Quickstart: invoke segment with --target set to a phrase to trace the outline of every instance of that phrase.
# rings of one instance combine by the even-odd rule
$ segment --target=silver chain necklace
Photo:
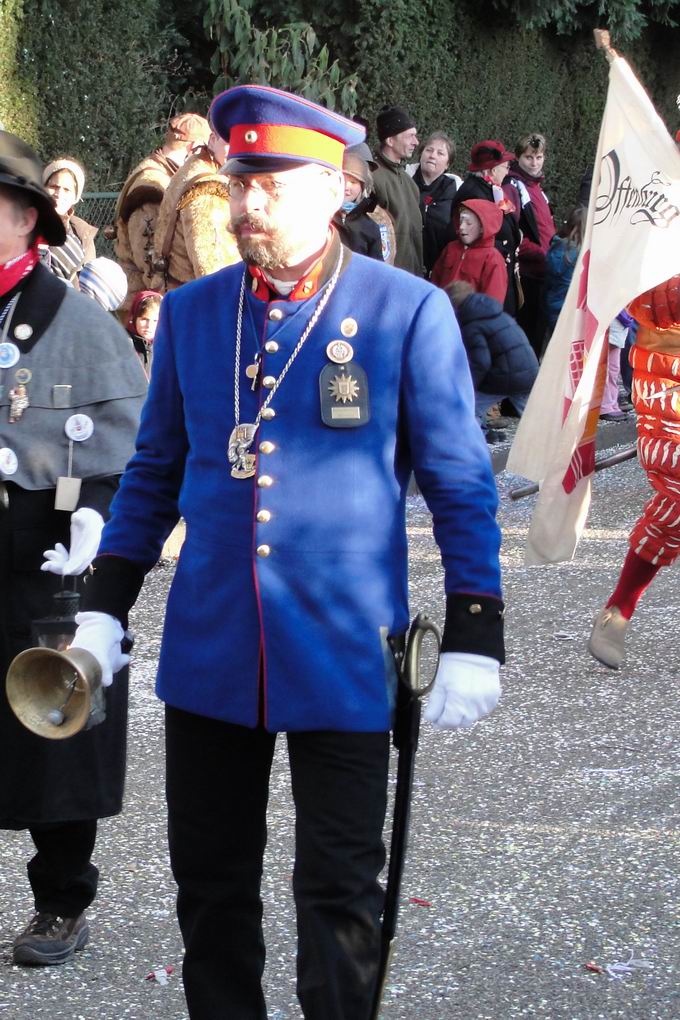
[[[299,353],[323,311],[334,290],[338,280],[344,259],[343,248],[331,278],[305,329],[259,410],[254,423],[240,423],[240,380],[241,342],[245,297],[246,268],[242,278],[239,298],[236,331],[234,383],[235,426],[230,435],[228,445],[228,459],[231,466],[231,476],[240,479],[252,477],[255,473],[256,454],[249,452],[265,411]]]

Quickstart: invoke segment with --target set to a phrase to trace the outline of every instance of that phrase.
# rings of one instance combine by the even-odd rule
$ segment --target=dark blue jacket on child
[[[538,360],[524,332],[498,301],[484,294],[476,293],[470,295],[455,309],[468,359],[475,390],[485,393],[497,393],[505,395],[528,393],[536,378],[538,371]]]

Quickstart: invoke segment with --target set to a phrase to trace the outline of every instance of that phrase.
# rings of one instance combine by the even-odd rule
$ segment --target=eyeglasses
[[[229,177],[227,183],[228,193],[230,198],[239,199],[243,198],[248,190],[257,193],[261,192],[269,199],[273,201],[278,201],[287,188],[287,185],[272,178],[267,177],[255,179],[250,178],[246,179],[237,177]]]

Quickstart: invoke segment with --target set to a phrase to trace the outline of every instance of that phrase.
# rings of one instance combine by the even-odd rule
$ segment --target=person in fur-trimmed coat
[[[163,195],[171,179],[186,159],[194,144],[206,142],[210,132],[208,121],[195,114],[181,114],[170,121],[163,146],[141,161],[130,174],[119,196],[115,213],[115,255],[128,276],[128,295],[120,309],[123,320],[130,307],[132,295],[141,290],[150,289],[152,271],[151,264],[153,253],[155,225]]]
[[[211,131],[207,145],[198,147],[170,182],[162,200],[156,224],[154,239],[154,274],[152,278],[152,289],[164,293],[192,280],[205,276],[241,260],[234,237],[229,229],[230,221],[228,184],[226,178],[219,172],[228,152],[228,144]]]

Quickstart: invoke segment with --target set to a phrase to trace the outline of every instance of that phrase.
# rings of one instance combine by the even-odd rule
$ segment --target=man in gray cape
[[[13,961],[20,964],[61,964],[86,944],[89,932],[84,912],[95,896],[98,873],[91,860],[99,820],[121,810],[125,764],[127,676],[107,693],[106,721],[66,740],[47,740],[26,730],[12,714],[3,681],[12,658],[32,644],[31,621],[51,615],[52,597],[67,576],[82,575],[94,557],[111,497],[132,450],[146,385],[145,376],[126,333],[109,314],[53,276],[40,264],[39,243],[63,244],[65,230],[42,181],[40,164],[32,150],[16,136],[0,131],[0,592],[0,793],[0,829],[29,830],[37,851],[27,867],[37,912],[25,930],[14,940]]]

